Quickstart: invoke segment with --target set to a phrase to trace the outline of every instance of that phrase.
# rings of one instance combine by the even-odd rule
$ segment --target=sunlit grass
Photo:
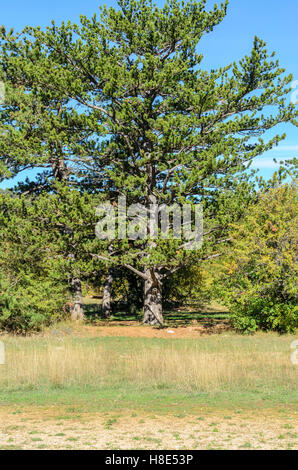
[[[170,390],[179,392],[217,394],[221,392],[278,393],[278,391],[293,392],[297,389],[297,366],[293,365],[290,360],[292,336],[281,337],[274,334],[260,334],[253,337],[245,337],[234,334],[203,336],[195,340],[180,339],[172,340],[141,338],[130,338],[78,337],[71,335],[55,337],[48,336],[20,337],[2,336],[6,351],[6,364],[0,367],[0,387],[3,392],[23,390],[60,389],[72,387],[88,388],[117,387],[121,390],[127,388],[161,390]]]

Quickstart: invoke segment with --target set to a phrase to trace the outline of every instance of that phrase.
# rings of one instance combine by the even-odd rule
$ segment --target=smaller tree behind
[[[70,311],[72,318],[83,319],[81,281],[90,280],[102,270],[100,261],[93,259],[91,253],[100,251],[100,243],[94,235],[94,230],[96,219],[94,208],[98,202],[98,196],[69,189],[67,185],[55,183],[56,193],[39,195],[35,197],[20,195],[13,192],[0,193],[0,222],[1,226],[0,237],[0,329],[19,332],[38,330],[62,318]]]
[[[17,333],[24,333],[34,330],[38,330],[62,318],[65,312],[64,307],[67,301],[67,286],[57,281],[51,274],[47,261],[51,254],[49,232],[43,229],[43,223],[36,220],[35,203],[31,200],[8,193],[0,193],[0,222],[1,226],[0,239],[0,329]]]
[[[239,224],[232,226],[231,236],[232,246],[226,256],[225,262],[222,264],[225,296],[231,308],[232,322],[236,329],[246,332],[254,332],[259,328],[265,330],[275,330],[282,333],[293,332],[298,325],[298,314],[297,299],[298,295],[297,278],[297,184],[280,185],[259,196],[259,202],[248,209],[243,219]]]

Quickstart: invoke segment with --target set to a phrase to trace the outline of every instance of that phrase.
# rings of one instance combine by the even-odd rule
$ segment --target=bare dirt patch
[[[84,413],[79,418],[65,414],[65,410],[54,407],[17,411],[6,409],[0,410],[0,449],[144,449],[297,449],[297,414],[281,414],[273,410],[261,411],[257,416],[250,412],[237,412],[233,411],[220,413],[204,412],[200,415],[186,416],[162,416],[156,417],[142,414],[94,414]]]
[[[81,325],[65,327],[58,330],[54,329],[48,330],[44,335],[61,334],[75,334],[76,336],[83,337],[89,336],[90,337],[98,336],[107,337],[124,337],[147,338],[156,338],[175,339],[179,338],[194,339],[207,334],[220,334],[229,330],[229,325],[227,321],[221,321],[211,324],[199,325],[196,321],[191,325],[186,326],[172,327],[160,329],[149,326],[142,325],[136,322],[126,321],[114,321],[112,322],[95,325]]]

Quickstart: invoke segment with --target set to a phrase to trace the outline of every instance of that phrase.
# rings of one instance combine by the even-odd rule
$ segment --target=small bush
[[[23,275],[21,282],[13,282],[5,277],[0,277],[0,289],[1,293],[0,304],[0,329],[17,333],[24,333],[30,331],[37,331],[44,327],[49,325],[63,317],[63,310],[66,300],[64,294],[63,289],[58,286],[53,285],[52,281],[45,279],[35,279],[30,276]]]
[[[221,264],[222,279],[219,288],[229,306],[232,314],[232,322],[236,330],[251,334],[258,329],[277,331],[281,333],[293,333],[298,326],[298,313],[297,301],[298,297],[297,258],[298,239],[297,224],[297,183],[290,185],[282,185],[260,195],[258,203],[251,206],[242,219],[240,223],[233,225],[230,232],[231,246]]]
[[[277,303],[268,299],[254,298],[256,299],[249,299],[243,306],[235,302],[231,309],[231,318],[232,324],[237,331],[247,334],[253,333],[259,329],[277,331],[281,333],[293,333],[297,327],[298,321],[298,308],[296,305],[289,303]]]

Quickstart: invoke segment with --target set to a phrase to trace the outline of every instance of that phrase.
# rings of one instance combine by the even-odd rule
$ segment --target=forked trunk
[[[61,182],[64,181],[64,182],[68,180],[69,176],[69,171],[66,164],[64,159],[62,158],[55,158],[50,161],[53,173],[54,179]]]
[[[144,285],[144,310],[143,323],[153,325],[158,324],[163,327],[162,300],[162,277],[159,271],[156,267],[150,267],[145,270],[146,279]],[[158,225],[158,212],[157,199],[152,189],[155,183],[155,170],[154,165],[147,165],[148,183],[150,188],[147,200],[147,204],[149,217],[147,229],[148,227],[149,240],[147,245],[150,250],[154,251],[156,247],[156,243],[153,238],[156,234],[156,222]]]
[[[102,306],[102,313],[103,317],[108,318],[110,317],[111,313],[111,294],[113,279],[113,272],[111,268],[109,268],[107,276],[105,280],[104,287],[103,297]]]
[[[73,278],[71,282],[71,285],[73,298],[71,310],[71,319],[74,321],[83,320],[84,318],[83,306],[82,297],[82,289],[81,280],[78,278]]]
[[[144,310],[143,323],[153,325],[160,324],[158,325],[163,326],[162,301],[162,282],[160,274],[156,270],[152,269],[147,269],[146,273],[149,279],[145,280],[144,289]]]

